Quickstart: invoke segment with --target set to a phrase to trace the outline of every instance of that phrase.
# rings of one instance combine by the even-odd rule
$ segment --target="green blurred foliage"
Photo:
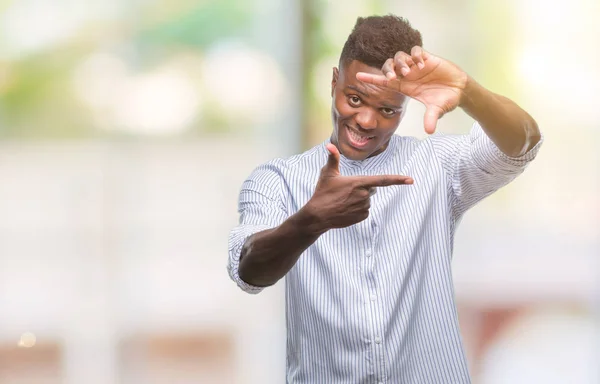
[[[136,42],[141,45],[162,47],[179,46],[193,47],[195,49],[205,49],[216,41],[233,37],[240,37],[247,33],[250,26],[252,11],[252,2],[243,0],[228,0],[224,1],[213,1],[196,3],[192,8],[183,7],[166,20],[146,23],[136,37]],[[150,13],[161,13],[164,9],[173,7],[172,1],[155,2]],[[149,17],[150,21],[156,17]]]
[[[216,41],[234,37],[243,40],[252,26],[252,2],[241,0],[216,0],[195,2],[184,0],[164,0],[144,4],[131,2],[126,5],[116,19],[107,21],[102,25],[85,25],[58,45],[48,47],[35,53],[2,60],[2,37],[0,37],[0,139],[54,139],[114,136],[129,136],[112,131],[108,132],[97,128],[90,113],[77,99],[72,86],[73,75],[78,65],[90,54],[98,50],[109,51],[126,61],[134,70],[141,71],[151,68],[177,54],[188,52],[200,54]],[[201,121],[189,130],[201,134]],[[0,15],[5,12],[10,3],[1,2]]]
[[[88,133],[86,127],[86,114],[78,107],[71,90],[70,82],[71,70],[76,63],[80,53],[72,49],[62,49],[49,51],[35,55],[26,57],[14,63],[9,64],[10,72],[7,86],[0,95],[1,114],[0,119],[0,136],[9,138],[18,137],[24,138],[51,137],[59,138],[84,136]]]

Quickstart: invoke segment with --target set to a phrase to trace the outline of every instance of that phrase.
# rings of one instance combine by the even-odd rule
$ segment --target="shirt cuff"
[[[531,149],[521,156],[515,157],[509,156],[500,150],[496,144],[485,134],[479,123],[475,122],[471,135],[471,141],[474,153],[477,165],[482,169],[486,169],[492,171],[502,171],[510,173],[524,169],[531,161],[535,159],[544,140],[542,133],[540,139]]]
[[[227,269],[232,280],[245,292],[252,294],[258,294],[266,287],[255,286],[246,282],[239,277],[239,267],[241,251],[247,238],[255,233],[269,229],[269,227],[257,225],[258,226],[247,226],[239,227],[233,231],[230,238],[229,255],[229,259]]]

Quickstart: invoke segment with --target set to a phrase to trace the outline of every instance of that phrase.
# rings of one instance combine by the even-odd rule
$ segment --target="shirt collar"
[[[375,156],[370,157],[364,160],[353,160],[349,159],[340,153],[340,168],[358,169],[369,170],[376,169],[382,166],[386,163],[393,157],[396,151],[397,141],[394,134],[390,139],[387,148],[381,153]],[[323,142],[321,146],[323,152],[328,156],[329,152],[325,146],[331,142],[330,138],[329,138]]]

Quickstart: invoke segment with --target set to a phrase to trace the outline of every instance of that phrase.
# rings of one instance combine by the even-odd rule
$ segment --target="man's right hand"
[[[336,147],[331,143],[326,146],[330,154],[326,165],[322,168],[315,192],[304,208],[312,217],[316,218],[316,227],[323,232],[333,228],[341,228],[350,226],[366,219],[369,215],[370,199],[375,187],[382,187],[394,185],[413,184],[413,179],[407,176],[395,175],[355,176],[341,176],[339,170],[340,153]]]
[[[268,286],[274,284],[289,272],[303,252],[310,246],[324,233],[330,229],[347,227],[365,219],[369,216],[370,196],[375,187],[380,187],[414,183],[411,177],[396,175],[360,176],[347,177],[340,175],[339,168],[340,153],[334,145],[330,144],[326,147],[330,153],[327,163],[322,169],[315,192],[307,204],[277,227],[259,232],[247,238],[240,254],[239,276],[243,281],[256,286]]]

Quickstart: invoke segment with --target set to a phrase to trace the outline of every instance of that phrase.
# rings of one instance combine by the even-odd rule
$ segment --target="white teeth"
[[[357,142],[363,144],[361,143],[365,143],[369,140],[373,138],[371,135],[371,137],[365,136],[360,135],[353,130],[349,128],[348,129],[348,130],[352,139]]]

